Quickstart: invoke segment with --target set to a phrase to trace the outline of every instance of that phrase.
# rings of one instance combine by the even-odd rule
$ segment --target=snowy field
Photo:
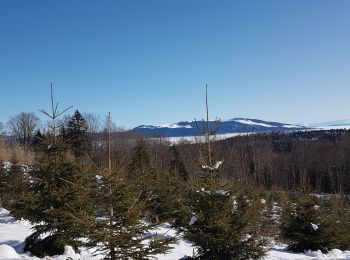
[[[24,240],[31,232],[31,226],[26,220],[16,220],[12,218],[7,210],[0,208],[0,259],[27,259],[31,260],[40,259],[23,253],[23,244]],[[292,259],[296,260],[327,259],[344,259],[342,260],[350,259],[350,251],[342,251],[335,249],[326,255],[319,252],[313,252],[309,251],[302,254],[291,253],[286,250],[286,245],[275,245],[269,250],[265,260]],[[164,260],[176,260],[188,255],[192,255],[193,249],[190,243],[180,238],[178,245],[174,245],[174,249],[167,255],[157,255],[155,259]],[[83,250],[79,253],[75,253],[73,249],[67,246],[64,255],[43,258],[45,259],[60,260],[65,260],[70,258],[74,260],[97,260],[102,258],[102,256],[93,256],[92,254],[93,250]],[[156,231],[167,236],[175,236],[175,231],[166,226],[162,226]]]

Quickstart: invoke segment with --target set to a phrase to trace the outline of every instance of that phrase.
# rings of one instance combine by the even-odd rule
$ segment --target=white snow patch
[[[5,244],[1,244],[0,247],[0,259],[21,259],[22,257],[16,252],[14,248],[10,246]]]
[[[311,225],[315,232],[316,231],[317,231],[319,227],[317,227],[319,226],[313,223],[311,223]]]
[[[173,123],[171,124],[166,124],[158,126],[156,127],[161,128],[192,128],[192,126],[191,125],[187,125],[181,126],[183,125],[178,125],[177,123]]]
[[[183,137],[166,137],[166,141],[167,140],[172,144],[177,144],[185,142],[194,143],[201,143],[205,142],[205,137],[203,136],[187,136]],[[239,136],[244,136],[248,135],[255,134],[254,132],[249,132],[245,133],[235,133],[217,134],[215,137],[215,141],[223,140],[229,138]]]
[[[214,166],[202,165],[202,169],[213,171],[218,169],[221,164],[224,162],[221,161],[217,161],[219,162],[216,162]]]
[[[303,126],[298,125],[286,124],[281,127],[288,128],[302,128]]]
[[[275,126],[270,125],[263,123],[258,123],[251,120],[243,119],[235,119],[232,121],[234,121],[244,124],[251,125],[255,125],[267,127],[277,127]]]
[[[196,223],[198,219],[197,218],[196,216],[192,216],[192,218],[190,220],[189,224],[190,226]]]
[[[220,189],[216,191],[217,194],[224,195],[228,194],[228,192],[222,189]]]

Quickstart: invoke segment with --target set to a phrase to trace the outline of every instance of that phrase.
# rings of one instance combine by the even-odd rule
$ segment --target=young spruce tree
[[[291,201],[284,211],[281,227],[283,237],[290,241],[289,249],[298,252],[302,252],[306,250],[320,250],[325,253],[332,249],[350,250],[349,234],[350,230],[350,213],[349,202],[345,199],[341,199],[333,198],[329,200],[315,197],[308,194],[299,193],[301,194],[295,194],[291,197]]]
[[[207,94],[206,97],[206,107],[207,117],[204,126],[205,150],[201,153],[202,163],[200,176],[190,181],[187,196],[188,213],[187,222],[183,227],[185,238],[189,239],[195,247],[197,252],[193,257],[195,259],[261,259],[264,255],[263,241],[252,234],[248,234],[247,228],[250,220],[254,217],[252,204],[253,202],[242,196],[235,195],[230,185],[223,185],[222,180],[220,177],[219,168],[221,161],[214,162],[214,155],[212,151],[212,139],[216,131],[210,131],[208,112]]]
[[[42,257],[48,255],[50,256],[64,253],[64,245],[69,245],[77,250],[79,246],[83,245],[81,238],[85,237],[87,228],[86,223],[90,223],[92,218],[94,218],[94,206],[89,198],[89,176],[86,170],[86,165],[82,158],[72,159],[67,159],[65,155],[67,145],[57,133],[60,126],[56,124],[57,118],[64,113],[67,109],[62,112],[57,111],[58,106],[54,104],[51,85],[51,93],[52,111],[50,114],[43,110],[41,111],[51,118],[51,122],[50,126],[51,132],[46,138],[46,150],[43,156],[37,158],[34,166],[30,173],[32,179],[31,190],[33,196],[34,202],[29,212],[31,216],[27,218],[32,222],[34,232],[25,241],[24,251],[28,251],[37,256]]]
[[[150,230],[155,227],[148,219],[143,219],[143,213],[147,203],[147,199],[144,195],[144,191],[140,186],[137,178],[131,178],[130,173],[126,172],[126,167],[121,166],[115,170],[112,169],[111,154],[111,137],[110,116],[108,116],[108,167],[104,170],[99,170],[100,176],[98,193],[100,198],[98,207],[99,209],[99,216],[93,223],[89,238],[89,244],[93,247],[97,247],[97,253],[102,253],[106,259],[116,260],[117,259],[151,259],[154,254],[164,253],[170,248],[169,243],[173,242],[173,239],[162,238],[158,237],[155,233],[151,233]]]

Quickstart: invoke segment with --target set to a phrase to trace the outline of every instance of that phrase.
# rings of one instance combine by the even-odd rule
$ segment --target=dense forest
[[[217,160],[225,161],[220,170],[222,176],[234,182],[238,182],[270,190],[302,190],[310,192],[321,193],[350,194],[350,130],[318,130],[316,131],[294,132],[279,132],[263,133],[239,136],[213,142],[212,148]],[[135,133],[130,137],[131,133],[114,133],[113,138],[113,153],[116,162],[122,158],[127,161],[132,159],[132,147],[142,140],[144,152],[149,158],[150,166],[160,174],[165,171],[174,170],[174,161],[182,165],[179,170],[181,175],[190,176],[196,176],[201,172],[200,152],[205,144],[184,141],[176,144],[171,143],[165,138],[159,138],[145,139]],[[90,151],[92,157],[99,163],[103,164],[104,153],[101,149],[102,139],[93,142],[101,144]]]

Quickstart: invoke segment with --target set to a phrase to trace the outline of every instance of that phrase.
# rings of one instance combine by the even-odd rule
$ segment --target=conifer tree
[[[104,170],[99,170],[101,176],[100,183],[98,192],[101,199],[98,206],[100,218],[93,222],[93,226],[90,233],[89,240],[91,247],[98,247],[97,253],[103,253],[106,259],[150,259],[153,255],[166,252],[169,248],[169,243],[173,242],[173,239],[168,239],[160,238],[149,232],[155,226],[146,219],[142,219],[144,210],[147,204],[147,199],[144,195],[144,191],[138,184],[139,178],[130,178],[130,173],[125,170],[126,166],[120,166],[114,170],[112,168],[111,153],[111,135],[110,116],[108,116],[108,167]],[[139,166],[133,169],[137,169],[136,173],[142,173]],[[143,153],[136,152],[138,155]]]
[[[86,121],[82,114],[77,110],[76,110],[73,115],[69,120],[67,124],[66,135],[68,139],[71,144],[72,150],[74,151],[75,155],[81,155],[86,148],[87,136],[87,132],[88,126]]]
[[[173,158],[170,163],[169,168],[170,172],[175,174],[179,176],[184,180],[187,180],[189,177],[188,171],[187,171],[182,159],[177,148],[175,144],[174,143],[171,147],[171,149],[173,153]]]
[[[33,195],[33,202],[29,211],[26,212],[29,220],[32,222],[34,233],[27,237],[25,243],[24,251],[29,251],[33,254],[40,257],[47,255],[54,255],[63,253],[65,245],[71,245],[75,250],[83,244],[81,238],[85,236],[88,224],[94,216],[94,206],[89,198],[89,176],[86,170],[87,166],[82,158],[72,160],[68,160],[65,155],[66,146],[63,140],[57,135],[59,126],[57,124],[56,120],[65,110],[62,112],[57,111],[58,105],[54,105],[52,90],[52,85],[51,89],[52,113],[42,110],[43,113],[49,116],[52,120],[50,127],[53,131],[46,137],[46,150],[43,156],[37,158],[34,166],[30,173],[32,180],[30,189]],[[49,236],[41,238],[44,234]]]
[[[132,152],[131,161],[129,167],[129,171],[132,175],[136,176],[140,176],[150,171],[151,170],[150,166],[150,162],[149,155],[147,149],[146,143],[143,139],[139,139],[141,140],[138,140]]]
[[[206,113],[207,117],[204,126],[205,145],[202,153],[200,153],[200,158],[202,162],[200,176],[189,182],[186,199],[187,209],[187,224],[184,219],[181,224],[186,238],[190,240],[198,251],[192,258],[197,259],[259,259],[263,257],[264,253],[264,241],[258,238],[253,234],[248,234],[248,225],[254,216],[253,201],[248,200],[242,196],[238,196],[230,185],[224,185],[220,177],[219,167],[223,161],[217,161],[212,150],[212,141],[216,131],[209,128],[208,103],[206,91]]]
[[[281,225],[283,237],[290,241],[289,249],[298,252],[302,252],[306,250],[320,250],[325,253],[332,249],[337,248],[348,250],[350,247],[348,236],[350,229],[350,220],[349,205],[340,200],[333,198],[330,200],[319,199],[306,194],[300,193],[302,194],[296,194],[291,197],[291,201],[284,211],[282,224]]]
[[[32,186],[31,190],[35,195],[35,202],[32,204],[31,215],[28,219],[33,223],[35,232],[26,239],[25,251],[29,251],[35,255],[40,256],[62,254],[65,245],[71,245],[76,250],[84,244],[80,240],[86,233],[90,219],[94,217],[94,207],[89,197],[89,176],[86,170],[86,166],[82,160],[65,160],[59,148],[60,144],[57,144],[49,149],[47,156],[38,160],[34,166],[34,170],[30,173],[35,180]],[[42,241],[40,237],[44,234],[51,234]]]
[[[0,162],[0,206],[3,207],[4,207],[4,204],[7,200],[7,177],[6,172],[5,165],[1,160]]]
[[[0,179],[3,195],[3,203],[6,208],[10,211],[12,215],[19,219],[28,217],[28,211],[30,211],[32,204],[32,195],[29,188],[31,184],[30,176],[28,175],[23,166],[14,163],[7,166],[6,169],[3,169],[3,173]]]
[[[46,144],[45,143],[45,137],[39,129],[34,136],[31,145],[34,149],[34,150],[38,152],[43,151]]]

